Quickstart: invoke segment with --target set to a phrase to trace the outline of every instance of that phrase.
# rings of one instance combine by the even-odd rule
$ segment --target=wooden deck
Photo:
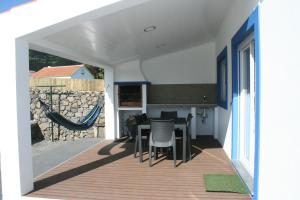
[[[38,178],[34,184],[35,190],[26,196],[37,197],[63,199],[140,199],[151,200],[155,199],[166,200],[184,199],[219,200],[250,200],[251,198],[247,195],[228,193],[224,193],[206,192],[204,187],[203,174],[208,173],[226,173],[230,174],[235,173],[230,163],[223,150],[217,142],[211,138],[205,137],[193,142],[193,159],[187,163],[183,163],[179,159],[177,168],[173,168],[172,161],[163,156],[153,162],[154,166],[150,168],[148,165],[148,153],[144,154],[144,161],[142,164],[138,163],[138,158],[133,158],[133,149],[134,143],[125,141],[121,142],[114,142],[106,141],[93,147]]]

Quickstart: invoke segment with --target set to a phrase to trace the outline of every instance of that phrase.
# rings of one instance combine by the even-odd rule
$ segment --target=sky
[[[0,13],[8,11],[12,8],[28,2],[32,1],[34,0],[0,0]]]

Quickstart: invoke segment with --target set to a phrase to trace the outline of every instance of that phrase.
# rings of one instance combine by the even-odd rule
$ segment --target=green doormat
[[[230,192],[235,193],[248,194],[248,190],[247,190],[245,185],[244,184],[237,175],[217,174],[204,174],[204,180],[207,193],[208,192]]]

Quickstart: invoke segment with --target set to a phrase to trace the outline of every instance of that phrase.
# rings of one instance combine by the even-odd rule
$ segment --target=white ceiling
[[[204,43],[214,39],[225,15],[233,0],[152,0],[144,4],[126,9],[110,15],[85,22],[81,24],[64,30],[43,38],[47,42],[57,46],[61,46],[66,49],[70,49],[77,52],[82,55],[89,55],[112,65],[130,60],[135,58],[146,59]],[[145,28],[152,25],[157,27],[155,31],[149,32],[144,32]]]

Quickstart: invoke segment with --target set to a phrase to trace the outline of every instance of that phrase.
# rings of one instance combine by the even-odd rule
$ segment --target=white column
[[[299,21],[300,17],[300,1],[288,0],[284,1],[276,0],[271,1],[262,1],[260,8],[260,20],[261,24],[260,28],[261,56],[261,86],[260,119],[260,147],[259,170],[259,200],[271,199],[273,200],[290,199],[288,200],[300,199],[299,184],[300,170],[300,158],[299,154],[300,138],[300,120],[299,116],[300,110],[300,94],[299,89],[300,81],[299,77],[300,73],[299,61],[300,31]]]
[[[113,68],[109,67],[105,67],[104,80],[105,84],[105,135],[106,139],[115,139],[116,137],[115,118],[114,97],[114,72]]]
[[[115,110],[115,129],[116,133],[115,135],[115,139],[118,138],[120,138],[121,133],[120,118],[120,112],[123,112],[119,110],[119,97],[118,95],[119,91],[119,87],[118,85],[114,85],[114,90],[115,98],[114,96],[115,102],[114,100]]]
[[[0,199],[2,199],[2,184],[1,181],[2,183],[1,172],[1,147],[0,149]]]
[[[148,85],[144,84],[142,86],[142,113],[146,113],[147,111],[147,86]]]
[[[19,199],[23,194],[27,193],[33,189],[32,157],[31,148],[30,115],[29,104],[30,104],[29,95],[29,66],[28,43],[20,41],[16,41],[8,37],[2,36],[6,39],[1,42],[0,52],[1,56],[1,64],[6,67],[1,68],[2,75],[0,81],[1,81],[0,85],[3,96],[0,98],[1,112],[0,118],[1,128],[1,165],[2,189],[3,199]]]
[[[218,107],[215,107],[214,110],[214,137],[215,139],[219,139],[219,127],[218,122],[219,124],[218,120],[219,122],[219,118],[218,114],[219,116],[219,111]]]
[[[191,121],[191,133],[192,139],[196,139],[197,131],[197,123],[196,125],[197,119],[197,108],[195,107],[191,107],[191,113],[193,117]]]

